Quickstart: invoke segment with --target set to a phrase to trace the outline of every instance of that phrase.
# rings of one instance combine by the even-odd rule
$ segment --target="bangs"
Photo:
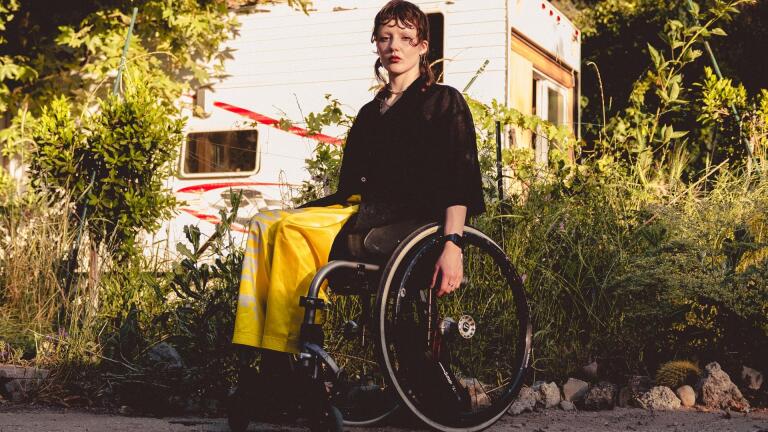
[[[416,29],[419,41],[429,39],[429,34],[428,23],[424,14],[417,6],[409,2],[400,0],[393,0],[386,4],[377,14],[374,21],[374,26],[372,34],[372,41],[376,40],[376,35],[379,28],[385,26],[394,21],[398,27]]]

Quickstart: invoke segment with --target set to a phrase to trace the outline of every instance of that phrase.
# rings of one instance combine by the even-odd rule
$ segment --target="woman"
[[[298,304],[299,297],[305,294],[316,269],[327,262],[333,240],[339,233],[364,232],[371,228],[409,220],[437,220],[444,223],[446,238],[442,253],[436,262],[431,282],[439,297],[457,289],[463,277],[461,236],[466,217],[484,212],[484,208],[473,121],[466,102],[456,89],[436,83],[427,59],[429,34],[428,19],[418,7],[408,1],[392,0],[376,14],[372,37],[378,56],[374,68],[375,74],[385,87],[361,109],[350,131],[344,151],[338,191],[328,197],[306,204],[299,210],[259,214],[252,222],[241,283],[239,303],[233,342],[283,352],[298,352],[298,338],[303,310]],[[348,206],[348,198],[360,195],[360,206]],[[386,70],[386,80],[381,73],[381,69]]]

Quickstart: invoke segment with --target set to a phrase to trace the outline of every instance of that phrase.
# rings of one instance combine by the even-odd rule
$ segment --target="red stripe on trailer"
[[[278,129],[285,130],[279,127],[279,121],[273,118],[239,107],[234,106],[229,104],[216,101],[213,105],[236,114],[249,118],[259,123],[277,128]],[[300,136],[316,140],[320,142],[336,145],[340,145],[344,142],[341,139],[322,134],[311,134],[308,130],[294,126],[291,126],[290,128],[284,131]]]
[[[222,221],[219,217],[198,212],[192,209],[186,208],[179,209],[201,220],[209,222],[213,224],[218,224]],[[243,233],[247,233],[248,231],[247,227],[244,227],[239,224],[234,223],[230,226],[232,230]]]
[[[259,182],[222,182],[220,183],[209,183],[184,187],[178,190],[177,192],[188,193],[206,192],[215,189],[229,187],[254,186],[276,186],[287,185],[289,184],[281,183]],[[290,186],[296,186],[294,185],[288,185]]]
[[[181,208],[180,210],[190,214],[191,215],[199,219],[215,223],[219,223],[220,222],[220,218],[216,216],[212,215],[204,214],[189,208]]]

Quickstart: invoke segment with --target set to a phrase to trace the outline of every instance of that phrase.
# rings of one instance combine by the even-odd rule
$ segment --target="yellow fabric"
[[[309,285],[318,268],[327,263],[328,256],[334,239],[344,224],[357,210],[357,206],[332,206],[287,210],[279,210],[260,213],[251,219],[239,290],[239,298],[236,316],[233,343],[279,351],[297,353],[299,349],[299,334],[305,308],[299,306],[299,296],[306,296]],[[320,295],[326,297],[324,286]]]

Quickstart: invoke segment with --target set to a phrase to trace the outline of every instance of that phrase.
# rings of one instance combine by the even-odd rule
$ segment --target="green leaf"
[[[691,13],[695,16],[698,16],[700,13],[700,6],[695,2],[689,2],[689,9]]]
[[[176,248],[177,251],[182,255],[190,259],[195,259],[194,255],[190,249],[185,245],[182,243],[177,243]]]
[[[713,28],[715,29],[711,29],[710,32],[712,35],[721,36],[727,36],[727,33],[721,28]]]
[[[649,43],[648,42],[647,46],[653,62],[654,64],[657,68],[660,66],[661,62],[661,57],[658,51]]]
[[[671,88],[669,93],[669,97],[670,101],[676,101],[680,93],[680,86],[676,83],[678,82],[674,82],[673,84],[672,82]]]

